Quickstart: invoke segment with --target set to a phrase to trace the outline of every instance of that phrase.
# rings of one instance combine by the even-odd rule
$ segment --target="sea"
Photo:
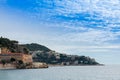
[[[0,80],[120,80],[120,65],[107,65],[103,66],[59,66],[46,68],[38,69],[21,69],[17,70],[19,69],[13,70],[15,69],[11,70],[10,69],[4,70],[0,70]]]

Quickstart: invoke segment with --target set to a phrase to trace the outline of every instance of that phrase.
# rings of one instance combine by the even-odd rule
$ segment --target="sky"
[[[104,64],[120,64],[120,11],[120,0],[0,0],[0,36],[6,37],[15,40],[19,40],[20,44],[31,43],[38,43],[46,46],[49,48],[58,52],[69,54],[89,56],[96,59],[96,61],[97,61]]]

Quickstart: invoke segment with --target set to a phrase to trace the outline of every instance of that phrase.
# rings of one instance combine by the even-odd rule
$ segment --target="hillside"
[[[32,43],[30,44],[26,44],[20,45],[26,47],[31,51],[38,51],[38,50],[46,52],[51,51],[50,49],[42,45],[36,43]]]
[[[100,64],[93,58],[88,57],[90,56],[83,56],[73,55],[69,55],[61,53],[59,53],[55,51],[53,51],[46,47],[42,45],[35,43],[27,44],[23,44],[21,45],[17,43],[19,42],[15,40],[11,40],[7,38],[2,38],[1,36],[0,41],[0,47],[5,47],[9,49],[10,51],[14,53],[14,52],[18,52],[28,54],[32,54],[33,58],[33,61],[36,62],[44,62],[48,64],[61,65],[96,65]]]
[[[32,51],[33,59],[35,62],[44,62],[48,64],[61,65],[97,65],[100,63],[96,62],[97,61],[93,58],[88,57],[90,56],[85,56],[71,55],[60,53],[53,51],[46,52],[40,51]]]
[[[15,40],[11,40],[7,38],[0,37],[0,47],[4,47],[8,48],[10,52],[15,53],[23,53],[28,54],[29,53],[29,49],[23,46],[19,45],[19,42]]]
[[[10,40],[7,38],[0,37],[0,47],[4,47],[8,48],[11,52],[19,52],[18,49],[18,41],[12,40]]]

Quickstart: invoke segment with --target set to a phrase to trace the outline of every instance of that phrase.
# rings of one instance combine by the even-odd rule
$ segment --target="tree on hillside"
[[[15,58],[11,58],[10,61],[13,62],[17,60]]]
[[[32,44],[28,44],[20,45],[27,48],[31,51],[39,51],[37,50],[47,52],[52,51],[50,49],[42,45],[40,45],[36,43],[30,43]]]
[[[23,52],[24,54],[28,54],[29,52],[30,51],[26,48],[23,48]]]
[[[6,47],[7,48],[12,52],[17,52],[18,50],[18,43],[17,45],[18,41],[12,40],[7,39],[9,38],[5,38],[1,37],[0,40],[0,46],[2,47]]]
[[[3,65],[4,67],[6,63],[6,61],[5,60],[1,60],[1,61]]]

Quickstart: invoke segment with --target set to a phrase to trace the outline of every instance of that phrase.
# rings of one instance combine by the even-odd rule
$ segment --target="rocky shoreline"
[[[35,69],[44,68],[48,68],[48,65],[46,63],[34,62],[34,63],[28,65],[22,64],[23,65],[10,64],[10,63],[3,65],[4,64],[0,64],[0,69]]]
[[[43,63],[37,62],[33,62],[35,63],[31,63],[33,64],[28,66],[23,67],[22,65],[18,67],[16,65],[12,64],[5,64],[7,65],[0,64],[0,69],[38,69],[52,67],[59,67],[72,66],[106,66],[104,64],[94,65],[55,65]]]

